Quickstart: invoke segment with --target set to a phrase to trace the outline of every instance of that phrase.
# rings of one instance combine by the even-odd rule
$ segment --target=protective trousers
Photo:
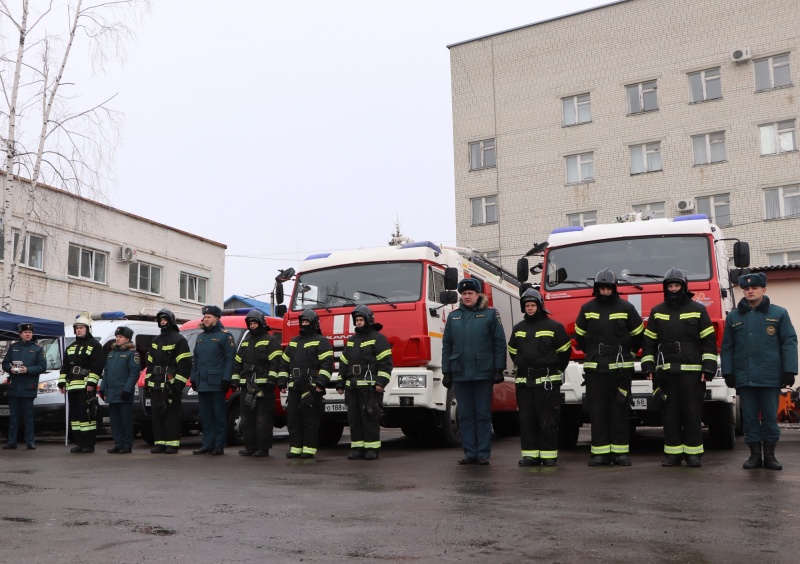
[[[618,403],[619,372],[597,372],[586,370],[585,375],[587,396],[591,421],[591,455],[627,454],[629,450],[629,433],[628,418],[630,406],[627,400],[622,404]]]
[[[703,402],[704,404],[705,385],[701,380],[701,374],[697,372],[684,372],[680,373],[668,373],[663,375],[667,383],[667,400],[663,410],[664,438],[664,453],[670,455],[702,455],[704,451],[701,431]]]
[[[246,450],[268,450],[272,449],[273,431],[273,421],[275,405],[274,392],[254,399],[255,404],[247,405],[246,400],[247,392],[243,390],[240,394],[240,409],[242,432]]]
[[[348,410],[348,421],[351,437],[351,448],[380,449],[381,445],[380,438],[380,407],[383,401],[383,393],[375,391],[372,386],[362,386],[355,388],[347,388],[345,392],[345,400]]]
[[[89,417],[89,412],[87,404],[87,400],[92,396],[84,390],[81,389],[68,392],[70,429],[72,434],[72,440],[77,446],[86,447],[94,447],[96,443],[96,420]]]
[[[312,391],[313,405],[309,406],[303,405],[301,402],[303,391],[290,389],[288,393],[287,406],[287,422],[290,444],[290,452],[297,454],[306,454],[315,455],[317,450],[322,407],[321,395]]]
[[[559,385],[554,385],[552,389],[546,390],[542,387],[528,387],[523,385],[516,388],[516,394],[519,417],[522,456],[531,458],[556,459],[558,454],[559,425],[561,397]]]
[[[151,418],[155,445],[160,445],[169,446],[177,448],[180,446],[181,430],[181,394],[175,393],[171,401],[167,402],[167,397],[166,392],[162,389],[151,389],[150,393],[151,401]]]

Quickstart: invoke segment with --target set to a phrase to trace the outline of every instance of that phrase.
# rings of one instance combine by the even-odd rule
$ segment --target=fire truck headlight
[[[403,388],[425,388],[427,384],[426,379],[426,375],[418,374],[420,375],[402,375],[398,376],[398,387]]]

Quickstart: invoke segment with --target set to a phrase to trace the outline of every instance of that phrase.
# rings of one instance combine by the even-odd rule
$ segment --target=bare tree
[[[8,0],[0,0],[0,36],[13,40],[14,49],[8,50],[0,44],[0,87],[7,108],[0,113],[0,131],[6,130],[5,138],[0,138],[0,151],[4,151],[2,175],[3,201],[2,211],[4,272],[0,310],[8,312],[11,308],[19,264],[24,258],[29,220],[38,210],[43,192],[39,188],[42,183],[57,187],[78,195],[101,198],[113,176],[111,165],[118,140],[120,114],[107,106],[112,96],[76,110],[71,106],[75,98],[75,83],[67,80],[68,62],[78,44],[85,44],[93,72],[101,71],[111,57],[123,63],[125,41],[132,36],[132,29],[127,22],[149,10],[149,0],[20,0],[15,10]],[[12,224],[19,215],[21,219],[16,246]]]
[[[391,236],[391,239],[387,242],[391,246],[398,246],[406,242],[406,238],[403,235],[401,231],[401,224],[398,214],[394,223],[394,231]]]

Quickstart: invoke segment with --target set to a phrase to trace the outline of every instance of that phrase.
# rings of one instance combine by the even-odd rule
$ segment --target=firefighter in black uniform
[[[710,381],[715,375],[717,364],[715,331],[705,306],[692,300],[694,294],[689,292],[685,274],[675,267],[665,274],[663,282],[665,301],[652,308],[644,335],[642,365],[642,370],[653,382],[654,400],[663,405],[664,443],[665,457],[661,466],[680,466],[685,455],[687,466],[700,467],[703,450],[701,431],[701,421],[706,381]]]
[[[340,364],[339,377],[336,388],[340,394],[345,393],[345,400],[348,410],[348,419],[351,435],[351,449],[347,459],[354,460],[360,459],[373,460],[378,458],[381,445],[380,438],[380,417],[384,389],[389,383],[393,366],[390,344],[380,332],[382,325],[375,322],[373,312],[366,305],[358,305],[351,314],[356,334],[349,338],[339,359]]]
[[[88,314],[83,314],[74,321],[73,328],[76,339],[65,351],[65,356],[59,379],[58,386],[62,394],[67,393],[70,427],[75,445],[69,452],[73,453],[90,453],[95,451],[96,437],[97,384],[105,366],[106,356],[100,344],[91,334],[91,321]]]
[[[571,351],[571,342],[563,325],[548,318],[540,293],[532,288],[523,293],[520,300],[525,319],[514,326],[507,348],[516,367],[516,396],[518,405],[522,456],[518,466],[557,466],[562,374],[569,362]]]
[[[249,331],[248,337],[242,341],[234,360],[232,380],[232,385],[240,389],[240,416],[245,448],[239,451],[239,455],[246,456],[267,457],[272,446],[275,400],[275,389],[280,361],[282,353],[280,339],[270,334],[263,314],[252,308],[245,318]]]
[[[300,324],[300,335],[291,340],[283,353],[278,378],[278,386],[282,389],[288,389],[287,414],[290,443],[290,451],[286,453],[286,458],[314,458],[317,451],[321,413],[323,408],[322,397],[330,380],[333,363],[333,350],[329,341],[321,335],[319,317],[313,310],[307,309],[299,316]]]
[[[632,304],[618,296],[616,275],[610,269],[604,269],[597,274],[594,281],[593,299],[582,306],[575,325],[577,347],[585,352],[584,370],[591,422],[591,455],[588,466],[609,465],[630,466],[628,417],[630,405],[630,394],[635,354],[640,349],[644,329],[641,317]]]
[[[153,339],[149,353],[145,385],[146,393],[151,397],[151,415],[154,443],[151,453],[176,454],[180,446],[181,428],[181,409],[182,393],[191,372],[192,356],[186,339],[179,331],[174,313],[168,309],[161,309],[155,317],[160,328],[160,334]]]

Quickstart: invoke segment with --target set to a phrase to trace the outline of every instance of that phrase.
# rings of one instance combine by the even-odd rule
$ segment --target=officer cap
[[[202,314],[204,315],[208,314],[218,318],[222,318],[222,310],[218,306],[212,305],[207,305],[202,307]]]
[[[465,278],[460,281],[457,286],[458,293],[462,293],[466,291],[473,291],[480,294],[482,290],[482,286],[480,281],[474,278]]]
[[[758,272],[760,273],[754,273],[743,275],[738,278],[738,284],[742,290],[751,287],[757,287],[766,288],[767,284],[767,278],[765,273]]]
[[[21,333],[24,331],[34,331],[34,324],[32,323],[20,323],[18,326],[18,332]]]
[[[124,336],[125,337],[129,340],[131,340],[133,336],[133,330],[126,326],[119,326],[115,331],[115,336],[120,335]]]

